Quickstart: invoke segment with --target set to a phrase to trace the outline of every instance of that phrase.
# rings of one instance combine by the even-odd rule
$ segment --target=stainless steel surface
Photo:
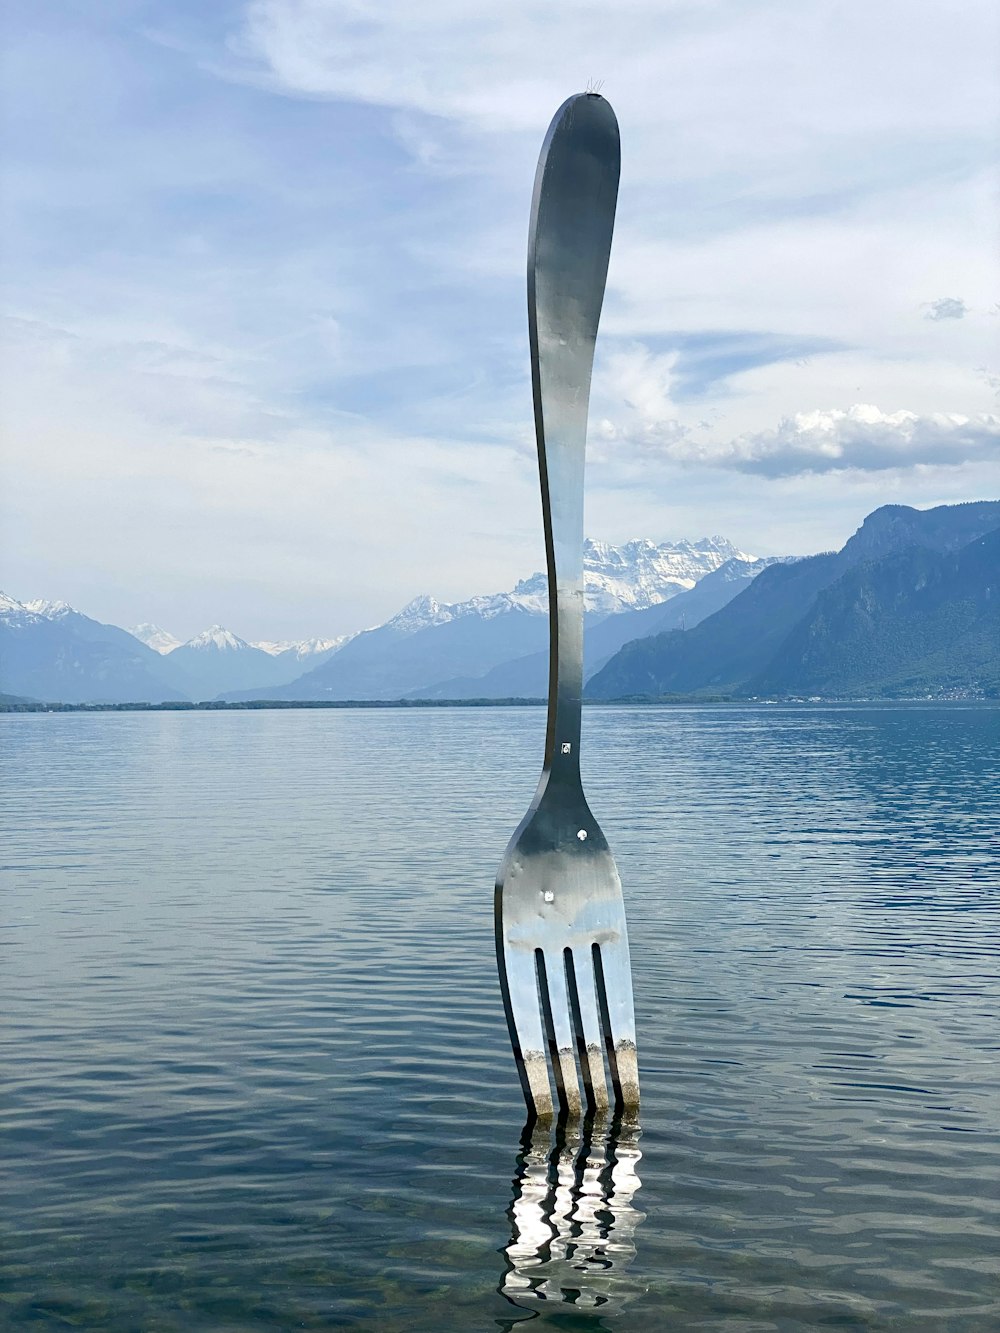
[[[620,158],[618,126],[609,102],[594,93],[569,98],[556,114],[542,147],[534,188],[528,254],[528,312],[534,404],[549,583],[550,639],[549,703],[543,769],[535,797],[509,845],[498,876],[495,901],[496,940],[501,984],[515,1057],[529,1109],[542,1118],[552,1117],[557,1101],[564,1114],[580,1115],[584,1104],[601,1112],[610,1102],[605,1060],[615,1103],[634,1112],[639,1096],[629,950],[620,881],[608,844],[585,800],[579,770],[584,606],[583,559],[584,456],[593,355],[606,279],[617,195]]]

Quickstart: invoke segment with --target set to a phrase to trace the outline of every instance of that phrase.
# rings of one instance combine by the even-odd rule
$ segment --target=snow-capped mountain
[[[36,613],[31,612],[24,603],[18,601],[0,590],[0,616],[8,623],[35,618],[39,618]]]
[[[729,560],[752,562],[756,556],[739,550],[723,536],[713,536],[694,541],[666,542],[658,545],[648,540],[633,540],[620,547],[587,540],[583,549],[588,611],[612,614],[658,605],[691,588],[706,575],[718,569]]]
[[[252,646],[258,648],[274,657],[282,657],[290,661],[292,656],[297,661],[309,666],[316,665],[320,656],[329,656],[356,636],[355,632],[342,635],[335,638],[314,638],[297,641],[253,641]]]
[[[69,614],[74,614],[76,610],[66,602],[61,600],[33,599],[22,604],[29,611],[50,620],[62,618]]]
[[[194,699],[212,699],[221,694],[280,686],[292,680],[331,656],[353,636],[347,635],[339,639],[318,639],[282,644],[272,642],[254,644],[243,639],[223,626],[217,624],[167,652],[164,657],[165,665],[178,685],[183,685]]]
[[[761,558],[753,561],[734,556],[702,578],[691,588],[665,600],[603,617],[591,617],[585,631],[584,654],[584,679],[588,679],[626,642],[673,629],[690,629],[719,609],[740,592],[766,567],[785,558]],[[421,699],[541,698],[545,696],[548,684],[549,656],[547,647],[527,656],[505,660],[483,675],[472,677],[454,677],[416,691],[411,697]]]
[[[351,639],[355,634],[345,634],[335,638],[319,637],[294,641],[244,641],[216,625],[187,643],[205,646],[209,641],[224,647],[223,639],[230,649],[242,644],[261,650],[273,658],[281,657],[287,664],[300,663],[303,670],[315,665]],[[153,623],[145,622],[128,629],[129,633],[161,655],[166,655],[184,643],[170,632]],[[63,606],[63,603],[51,603],[52,606]]]
[[[11,631],[26,625],[47,642],[51,667],[32,680],[22,672],[16,687],[0,675],[0,689],[45,699],[133,701],[185,698],[392,699],[464,678],[475,682],[505,663],[546,652],[548,595],[546,574],[536,573],[507,591],[475,596],[456,603],[440,602],[430,595],[419,596],[379,627],[351,635],[295,641],[247,641],[218,623],[183,643],[157,625],[145,622],[130,632],[90,620],[63,602],[39,600],[22,604],[7,596],[0,603],[0,624]],[[628,632],[627,615],[640,617],[689,590],[729,562],[739,579],[750,575],[754,559],[721,537],[662,543],[636,539],[619,546],[587,540],[584,557],[588,635],[605,622],[622,617],[621,634]],[[67,636],[76,643],[114,640],[116,652],[132,660],[132,667],[94,666],[99,678],[88,678],[92,665],[76,661]],[[619,637],[611,625],[600,641]]]
[[[104,703],[176,701],[185,697],[160,673],[161,658],[121,628],[95,621],[62,602],[35,600],[24,604],[5,594],[0,594],[0,692],[47,702],[97,702]]]
[[[293,699],[392,699],[462,677],[477,679],[504,663],[546,650],[548,642],[548,595],[546,574],[538,573],[518,583],[512,591],[476,596],[460,602],[443,604],[427,594],[415,599],[382,625],[356,636],[329,659],[287,685],[255,693],[244,691],[233,698],[266,697]],[[584,555],[587,612],[589,627],[616,615],[656,607],[693,588],[699,580],[730,562],[751,565],[755,558],[740,551],[723,537],[659,544],[643,539],[618,546],[587,540]]]
[[[460,604],[441,604],[431,595],[421,595],[410,602],[403,609],[377,629],[386,629],[402,635],[410,634],[429,627],[451,621],[459,611]]]
[[[221,625],[214,625],[210,628],[202,632],[180,646],[190,650],[227,653],[232,652],[241,652],[248,649],[253,649],[253,645],[247,641],[243,640]]]
[[[167,653],[163,658],[164,666],[174,681],[196,700],[211,700],[221,693],[236,689],[266,688],[289,678],[279,659],[247,642],[223,626],[216,624]]]
[[[431,596],[424,595],[415,599],[377,629],[389,631],[400,637],[469,617],[486,621],[516,610],[526,611],[535,615],[547,611],[547,595],[544,575],[536,575],[542,581],[543,591],[541,597],[532,590],[522,593],[518,591],[481,595],[456,603],[440,603]]]
[[[182,641],[169,632],[154,624],[145,622],[127,630],[133,636],[161,655],[168,653],[180,646]]]
[[[288,682],[330,656],[353,635],[269,645],[266,651],[217,624],[185,643],[148,621],[130,631],[98,622],[78,612],[66,602],[39,599],[23,602],[0,592],[0,693],[58,702],[149,702],[211,699],[226,691],[267,687]]]
[[[730,560],[753,562],[757,557],[739,550],[724,537],[716,536],[693,541],[655,543],[647,539],[637,539],[620,546],[586,539],[584,549],[585,606],[589,614],[605,616],[656,605],[692,588],[698,581]],[[518,582],[512,591],[477,596],[455,604],[441,603],[428,594],[416,598],[381,627],[408,634],[471,615],[487,621],[516,609],[543,615],[548,612],[548,584],[545,572],[538,572]]]

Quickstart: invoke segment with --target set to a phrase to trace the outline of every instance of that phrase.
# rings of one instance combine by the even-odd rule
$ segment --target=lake
[[[630,922],[643,1101],[640,1131],[529,1135],[496,980],[491,899],[498,861],[536,786],[545,713],[535,708],[1,715],[5,1085],[1,1156],[4,1328],[156,1333],[356,1328],[409,1331],[510,1329],[523,1320],[565,1329],[795,1333],[812,1329],[995,1333],[1000,1311],[1000,707],[951,704],[586,708],[582,754],[587,795],[619,861]]]

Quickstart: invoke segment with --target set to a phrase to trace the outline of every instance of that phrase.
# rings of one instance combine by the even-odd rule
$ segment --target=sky
[[[544,565],[527,346],[524,255],[535,162],[549,121],[564,98],[600,80],[622,127],[622,185],[591,399],[586,531],[599,541],[672,540],[722,534],[752,554],[804,554],[838,547],[879,504],[931,505],[1000,496],[1000,301],[996,153],[1000,112],[1000,14],[993,0],[769,0],[482,0],[382,0],[216,0],[36,0],[7,13],[2,80],[3,377],[0,587],[18,599],[57,598],[112,624],[158,623],[183,639],[216,622],[251,640],[335,635],[378,623],[424,592],[445,602],[506,588]]]

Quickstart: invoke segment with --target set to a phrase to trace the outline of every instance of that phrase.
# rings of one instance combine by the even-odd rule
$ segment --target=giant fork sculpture
[[[534,186],[528,254],[528,309],[533,392],[549,584],[550,664],[548,715],[543,770],[534,799],[507,848],[497,880],[495,903],[496,940],[501,986],[515,1058],[529,1110],[542,1119],[554,1115],[549,1060],[562,1113],[579,1116],[583,1107],[578,1070],[589,1109],[601,1112],[609,1107],[604,1056],[618,1109],[637,1111],[639,1095],[629,951],[620,880],[607,841],[588,807],[581,785],[579,761],[584,613],[583,548],[583,482],[588,405],[595,342],[606,280],[618,187],[620,156],[617,120],[607,100],[589,92],[569,98],[557,112],[542,147]]]

